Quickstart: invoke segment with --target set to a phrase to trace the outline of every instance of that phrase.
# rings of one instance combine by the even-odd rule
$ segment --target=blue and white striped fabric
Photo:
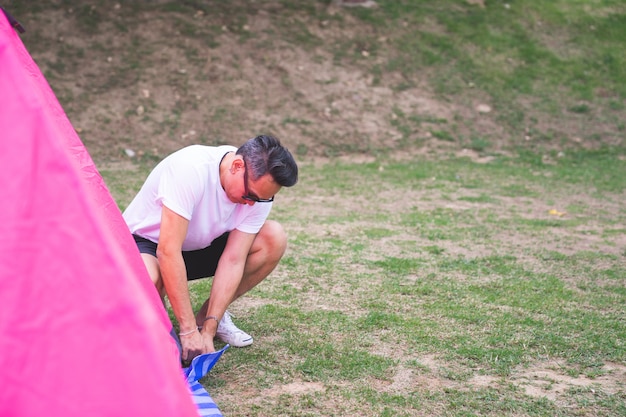
[[[203,377],[210,371],[220,358],[229,345],[227,345],[219,351],[198,356],[192,360],[191,364],[188,368],[184,368],[183,371],[187,379],[193,401],[197,406],[200,417],[221,417],[222,415],[219,409],[209,394],[199,381]]]

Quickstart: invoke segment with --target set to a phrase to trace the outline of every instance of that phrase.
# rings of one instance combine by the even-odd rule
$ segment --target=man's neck
[[[229,169],[232,165],[232,161],[235,157],[235,153],[231,151],[225,154],[222,158],[219,165],[219,171],[220,183],[223,189],[225,189],[225,185],[224,182],[227,175]]]

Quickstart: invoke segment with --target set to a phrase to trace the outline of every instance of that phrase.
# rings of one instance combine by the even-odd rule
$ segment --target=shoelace
[[[236,326],[235,326],[232,320],[233,315],[227,311],[224,315],[222,319],[222,321],[224,325],[221,330],[225,330],[232,334],[239,332],[240,333],[244,333]]]

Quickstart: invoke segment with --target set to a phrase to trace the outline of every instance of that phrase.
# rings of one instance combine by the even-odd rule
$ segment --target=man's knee
[[[159,265],[157,258],[149,254],[141,253],[141,256],[147,271],[152,281],[159,290],[161,289],[162,283]]]
[[[285,231],[281,224],[272,220],[267,220],[261,229],[258,236],[263,247],[265,249],[270,253],[267,253],[280,259],[286,250],[287,244],[287,236]]]

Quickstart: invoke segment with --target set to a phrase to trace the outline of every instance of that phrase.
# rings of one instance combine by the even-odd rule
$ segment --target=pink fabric
[[[175,343],[169,334],[171,325],[118,209],[91,159],[44,78],[0,10],[0,210],[0,416],[32,416],[198,416],[197,411],[182,375]]]

